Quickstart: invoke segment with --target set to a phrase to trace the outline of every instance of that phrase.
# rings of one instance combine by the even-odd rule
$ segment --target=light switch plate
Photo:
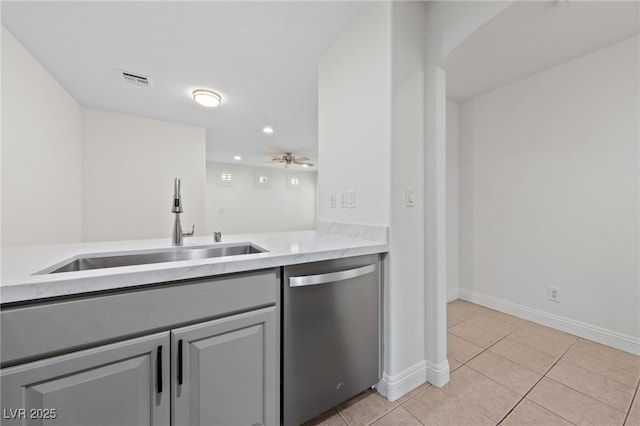
[[[409,207],[415,207],[415,196],[416,198],[415,189],[412,187],[406,187],[406,206]]]
[[[347,193],[347,204],[348,208],[355,208],[356,206],[356,191],[354,190],[348,190]]]
[[[346,208],[347,206],[347,196],[346,191],[339,191],[340,207],[342,208]]]
[[[336,206],[336,193],[334,192],[333,191],[330,195],[330,208],[335,208]]]

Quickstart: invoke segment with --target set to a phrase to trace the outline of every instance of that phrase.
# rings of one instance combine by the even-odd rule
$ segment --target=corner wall
[[[385,284],[384,373],[377,389],[388,398],[394,400],[426,381],[429,367],[424,354],[424,283],[423,276],[424,248],[423,157],[424,17],[425,5],[421,2],[371,2],[321,58],[319,70],[319,154],[322,165],[318,178],[318,220],[328,222],[348,222],[357,224],[389,226],[390,252],[385,261]],[[357,189],[357,207],[353,209],[330,208],[330,194],[344,189]],[[414,187],[415,207],[406,207],[405,190]]]
[[[318,74],[318,133],[318,155],[321,168],[318,174],[318,221],[345,222],[369,225],[389,225],[390,176],[391,88],[391,42],[390,3],[378,2],[367,5],[362,11],[320,58]],[[339,199],[335,208],[330,207],[330,194],[345,190],[356,190],[356,208],[340,208]]]
[[[442,386],[449,381],[449,370],[447,358],[446,326],[447,278],[447,233],[446,108],[446,75],[441,66],[446,57],[476,30],[510,6],[514,2],[469,1],[453,2],[435,1],[426,3],[425,35],[424,126],[424,202],[425,206],[424,223],[424,242],[425,252],[423,268],[424,272],[425,358],[430,368],[428,372],[428,381],[437,386]]]
[[[459,105],[457,102],[447,99],[446,104],[446,217],[447,236],[446,241],[447,261],[447,302],[458,299],[459,275],[459,167],[459,136],[458,132],[459,120]]]
[[[640,108],[638,98],[640,91],[639,41],[636,37],[565,63],[523,80],[464,102],[461,107],[460,176],[461,297],[516,314],[631,352],[640,353],[640,245],[639,124]],[[560,303],[547,300],[547,285],[561,288]]]
[[[184,228],[196,223],[196,233],[202,235],[204,231],[205,161],[204,129],[117,113],[84,108],[50,75],[6,28],[2,28],[2,246],[55,244],[77,242],[171,237],[173,215],[170,210],[174,176],[182,177],[185,205]]]
[[[6,28],[2,25],[1,48],[2,74],[1,78],[2,104],[1,121],[2,153],[2,246],[79,242],[81,238],[81,129],[82,111],[80,106],[15,38]]]
[[[426,381],[428,367],[424,352],[424,276],[422,266],[424,259],[424,244],[423,159],[424,129],[423,123],[424,59],[424,4],[420,2],[392,2],[391,7],[391,80],[392,84],[391,123],[391,165],[389,254],[387,271],[388,279],[386,291],[387,315],[387,331],[384,337],[388,343],[388,351],[385,363],[385,373],[379,389],[387,398],[394,400]],[[413,187],[414,207],[406,206],[406,190]]]
[[[101,110],[86,108],[83,112],[82,130],[83,136],[82,180],[83,232],[83,241],[102,241],[159,238],[171,239],[174,216],[171,207],[175,176],[181,178],[181,193],[184,205],[184,213],[180,216],[185,233],[195,224],[195,235],[204,235],[205,188],[206,174],[205,132],[202,128]]]

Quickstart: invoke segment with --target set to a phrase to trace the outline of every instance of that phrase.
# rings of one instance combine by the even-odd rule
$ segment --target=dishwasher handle
[[[354,278],[374,272],[376,269],[376,264],[372,264],[361,267],[342,271],[315,275],[312,275],[289,277],[289,287],[298,287],[322,284],[333,282],[341,281]]]

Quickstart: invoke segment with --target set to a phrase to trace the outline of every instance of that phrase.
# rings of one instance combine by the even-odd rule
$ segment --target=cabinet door
[[[5,369],[1,371],[2,407],[2,425],[62,425],[67,426],[120,425],[168,425],[170,417],[169,331],[115,343]]]
[[[172,350],[172,417],[174,425],[230,426],[279,425],[279,374],[276,320],[276,307],[271,307],[173,330],[171,338]]]

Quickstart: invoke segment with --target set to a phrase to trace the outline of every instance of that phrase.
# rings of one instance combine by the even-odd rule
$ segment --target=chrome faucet
[[[175,219],[173,228],[172,243],[173,246],[183,246],[183,237],[190,236],[194,235],[195,225],[192,226],[191,232],[183,233],[180,219],[180,215],[183,211],[181,198],[180,191],[180,178],[176,176],[174,184],[174,191],[172,211],[175,215]]]

